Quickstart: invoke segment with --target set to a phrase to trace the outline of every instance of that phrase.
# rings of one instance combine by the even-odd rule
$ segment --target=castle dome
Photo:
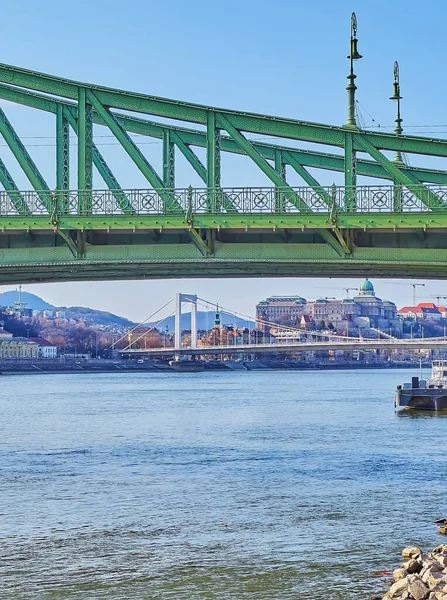
[[[368,295],[375,296],[374,286],[373,285],[369,280],[367,277],[364,282],[362,284],[360,288],[360,295]]]

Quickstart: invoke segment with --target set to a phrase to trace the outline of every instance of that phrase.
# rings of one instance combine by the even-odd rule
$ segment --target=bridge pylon
[[[191,342],[190,347],[193,349],[197,348],[197,296],[195,295],[176,293],[175,312],[175,323],[174,340],[175,360],[179,360],[181,347],[181,323],[182,305],[185,303],[191,303]]]

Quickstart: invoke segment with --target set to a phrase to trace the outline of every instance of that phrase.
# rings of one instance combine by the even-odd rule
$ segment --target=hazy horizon
[[[252,317],[255,313],[255,306],[261,299],[274,295],[299,295],[309,300],[321,297],[346,298],[345,288],[359,288],[364,279],[326,279],[293,278],[295,279],[260,279],[244,280],[231,279],[213,280],[204,279],[192,280],[116,281],[112,282],[24,284],[21,290],[33,293],[54,306],[84,306],[113,313],[133,321],[143,321],[175,296],[176,292],[195,294],[204,299],[225,309]],[[445,282],[426,280],[393,281],[370,277],[378,297],[391,300],[400,308],[405,305],[413,305],[413,292],[412,283],[423,283],[424,287],[416,287],[416,303],[424,301],[437,303],[436,295],[447,296],[447,286]],[[0,293],[18,289],[18,286],[0,286]],[[231,297],[226,288],[230,285],[233,291]],[[349,291],[350,298],[355,295],[356,291]],[[447,303],[446,299],[440,299],[440,304]]]

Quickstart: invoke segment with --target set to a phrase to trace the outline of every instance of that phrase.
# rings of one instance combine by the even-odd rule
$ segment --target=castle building
[[[295,323],[298,325],[305,311],[307,301],[303,298],[299,296],[272,296],[258,303],[256,307],[256,318],[258,322],[279,323],[285,321]]]
[[[327,326],[330,322],[335,326],[341,326],[345,322],[350,322],[354,325],[363,328],[371,327],[376,328],[396,328],[400,329],[401,325],[397,315],[396,305],[391,301],[383,300],[376,296],[373,284],[367,277],[360,287],[358,295],[351,299],[347,298],[342,300],[324,298],[320,298],[314,301],[307,301],[299,296],[273,296],[261,301],[256,308],[257,320],[280,324],[285,323],[292,325],[300,326],[303,317],[308,317],[305,323],[308,328],[310,322],[319,323],[324,322]]]

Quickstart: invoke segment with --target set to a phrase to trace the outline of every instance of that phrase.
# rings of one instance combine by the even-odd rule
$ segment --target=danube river
[[[3,376],[0,397],[0,474],[1,598],[163,599],[364,600],[385,593],[387,580],[379,573],[396,568],[402,547],[409,544],[430,548],[444,541],[431,521],[447,514],[446,447],[447,417],[426,415],[396,416],[393,406],[395,385],[415,373],[399,370],[328,372],[209,372],[197,374],[112,374]]]

